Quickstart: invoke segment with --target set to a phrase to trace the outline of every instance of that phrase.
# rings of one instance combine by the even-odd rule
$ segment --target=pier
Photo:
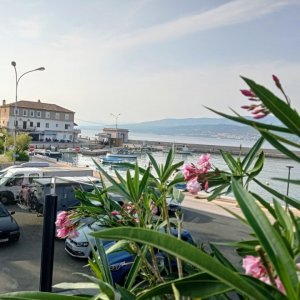
[[[240,147],[236,146],[213,145],[201,144],[189,144],[166,142],[157,141],[141,140],[129,140],[127,144],[128,148],[137,148],[146,147],[154,150],[155,151],[161,151],[169,148],[173,146],[177,149],[181,148],[186,147],[192,152],[201,154],[202,153],[213,153],[220,154],[220,150],[228,152],[234,155],[246,155],[250,151],[251,147],[245,147],[241,145]],[[265,154],[265,157],[276,158],[289,158],[283,154],[276,149],[262,148]],[[300,151],[292,151],[299,156],[300,156]]]

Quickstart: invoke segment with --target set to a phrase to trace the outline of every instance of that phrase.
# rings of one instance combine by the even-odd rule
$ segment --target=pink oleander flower
[[[68,227],[62,227],[58,229],[57,230],[57,235],[55,235],[59,238],[62,238],[63,239],[69,236],[69,237],[73,238],[71,237],[77,237],[79,235],[78,231],[75,230],[75,226],[72,226]]]
[[[256,95],[250,90],[240,90],[243,95],[247,97],[256,97]]]
[[[283,293],[283,294],[287,294],[286,293],[285,289],[279,277],[276,277],[275,280],[276,285],[279,291]]]
[[[202,173],[207,173],[209,169],[210,170],[212,166],[209,160],[210,160],[210,154],[209,153],[205,154],[202,154],[199,158],[198,165],[200,166],[201,172]]]
[[[66,227],[70,225],[71,223],[70,217],[71,215],[69,212],[65,211],[61,211],[57,216],[57,218],[55,224],[58,227]]]
[[[189,181],[188,181],[187,185],[187,189],[190,193],[195,194],[197,194],[200,190],[200,186],[201,188],[199,181],[198,183],[197,178],[195,178],[193,179]]]
[[[242,266],[245,270],[245,274],[256,278],[260,278],[266,276],[266,270],[262,262],[260,257],[250,256],[252,255],[248,255],[243,259],[243,263]]]
[[[269,285],[271,285],[271,281],[263,264],[260,257],[257,257],[249,255],[243,259],[243,263],[242,265],[245,270],[245,274],[256,278],[265,283]],[[279,291],[285,294],[285,290],[283,285],[279,277],[277,275],[275,279],[275,282],[276,286]]]
[[[201,172],[194,164],[187,164],[183,166],[182,170],[184,178],[188,181],[198,176]]]

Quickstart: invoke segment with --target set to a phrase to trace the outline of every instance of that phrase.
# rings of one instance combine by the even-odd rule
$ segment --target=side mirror
[[[10,214],[11,215],[15,214],[15,211],[11,211]]]

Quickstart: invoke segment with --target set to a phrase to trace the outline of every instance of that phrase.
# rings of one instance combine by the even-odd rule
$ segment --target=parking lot
[[[21,236],[18,242],[10,244],[0,244],[0,293],[25,290],[39,290],[40,264],[42,240],[42,229],[43,217],[38,217],[37,214],[25,211],[15,205],[11,205],[6,207],[11,211],[16,211],[14,217],[20,226],[21,232]],[[247,237],[247,228],[238,221],[227,217],[207,212],[203,212],[192,209],[184,209],[184,214],[185,218],[184,227],[191,232],[196,242],[200,243],[209,241],[233,241]],[[55,252],[53,274],[53,284],[64,282],[75,282],[86,281],[86,279],[73,273],[79,272],[89,273],[89,269],[83,267],[88,261],[73,258],[65,252],[63,240],[55,240]],[[226,255],[230,257],[237,263],[239,260],[230,249],[225,249]]]

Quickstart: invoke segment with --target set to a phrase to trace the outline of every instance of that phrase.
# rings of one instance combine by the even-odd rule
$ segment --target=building
[[[122,144],[128,142],[128,135],[129,131],[128,129],[114,128],[104,128],[101,133],[97,134],[98,140],[101,143],[109,144],[110,146],[114,146],[116,147],[124,145]]]
[[[32,137],[33,141],[41,141],[45,142],[47,141],[51,142],[52,141],[77,142],[80,130],[75,128],[78,125],[74,123],[74,112],[55,104],[44,103],[39,100],[37,102],[31,101],[23,101],[25,100],[7,104],[4,99],[0,109],[0,127],[5,129],[13,135],[15,129],[17,133],[27,133]]]

